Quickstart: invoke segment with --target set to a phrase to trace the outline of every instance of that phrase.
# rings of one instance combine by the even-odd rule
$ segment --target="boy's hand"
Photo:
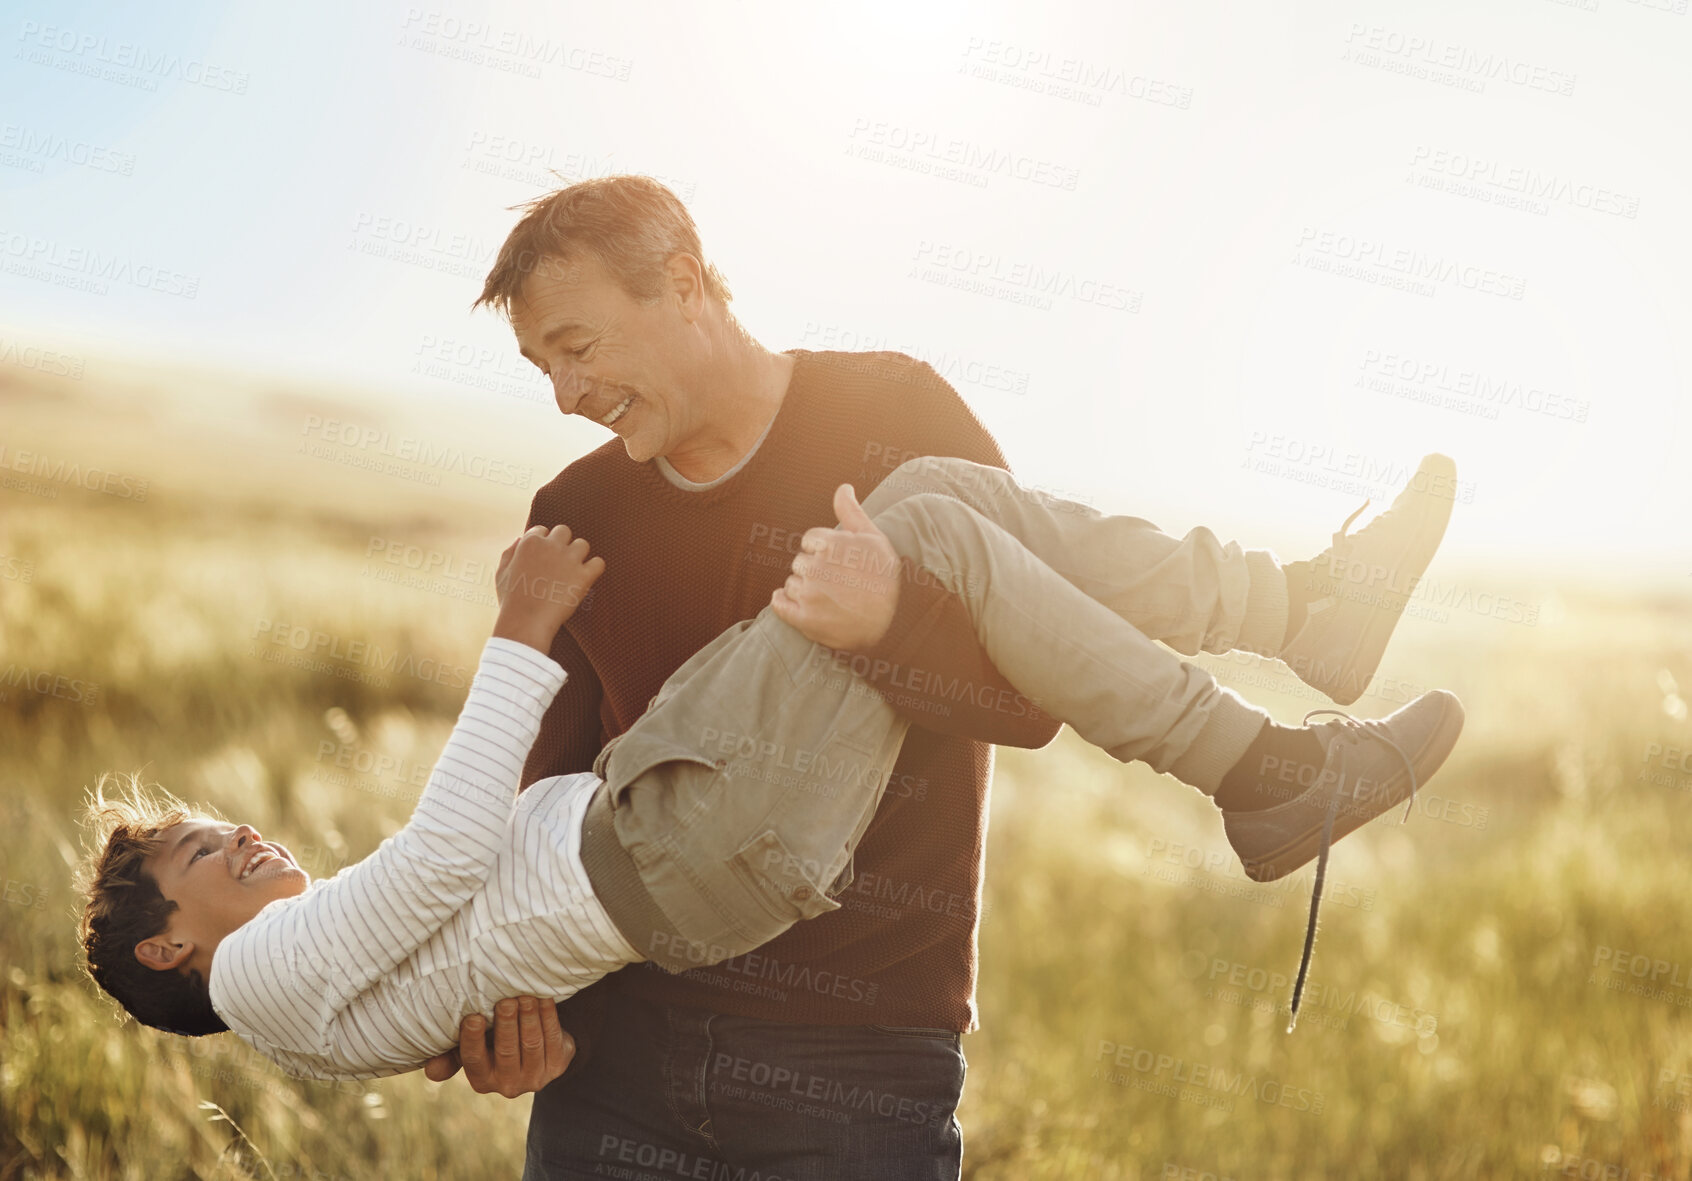
[[[838,650],[869,649],[887,634],[897,608],[901,560],[886,535],[866,516],[850,484],[841,484],[835,492],[834,508],[841,525],[839,529],[816,527],[806,531],[787,582],[772,594],[771,605],[775,615],[815,642]]]
[[[586,593],[606,567],[603,558],[590,556],[587,540],[573,537],[567,526],[536,526],[531,528],[503,552],[496,574],[496,589],[501,609],[492,634],[524,643],[544,653],[549,652],[558,629],[572,615]]]

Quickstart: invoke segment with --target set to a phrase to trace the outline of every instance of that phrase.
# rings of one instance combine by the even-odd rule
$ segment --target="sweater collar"
[[[786,390],[774,416],[748,456],[720,482],[704,489],[683,489],[665,477],[655,460],[636,463],[640,477],[649,487],[678,498],[689,504],[707,503],[721,498],[744,484],[748,473],[756,469],[770,451],[778,448],[793,418],[790,408],[801,391],[802,382],[801,373],[810,354],[809,350],[791,349],[784,352],[795,359]]]

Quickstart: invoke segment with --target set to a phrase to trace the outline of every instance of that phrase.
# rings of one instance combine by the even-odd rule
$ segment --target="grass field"
[[[1310,872],[1273,887],[1242,878],[1209,803],[1174,781],[1110,761],[1066,734],[1047,751],[1000,751],[994,790],[979,997],[984,1029],[967,1037],[966,1175],[975,1178],[1293,1178],[1686,1177],[1692,1168],[1692,890],[1687,845],[1692,736],[1679,686],[1692,686],[1692,587],[1582,590],[1574,569],[1549,578],[1495,570],[1454,575],[1404,623],[1388,655],[1395,686],[1450,686],[1469,709],[1464,739],[1408,824],[1384,819],[1337,849],[1305,1018],[1285,1035],[1286,978],[1298,961]],[[371,471],[356,453],[301,451],[308,403],[243,392],[245,412],[198,413],[136,379],[101,392],[9,371],[0,375],[7,487],[0,488],[0,1094],[0,1178],[506,1178],[520,1173],[527,1105],[410,1077],[341,1086],[292,1082],[229,1036],[188,1042],[122,1023],[75,965],[72,880],[81,792],[104,770],[132,770],[265,829],[321,875],[368,852],[402,821],[449,728],[493,611],[486,562],[519,526],[527,492],[486,478]],[[1221,677],[1289,719],[1318,705],[1275,663],[1207,658]],[[133,477],[126,487],[34,465],[18,470],[18,450]],[[1386,713],[1396,690],[1358,703],[1360,712]],[[311,636],[311,661],[286,637]]]

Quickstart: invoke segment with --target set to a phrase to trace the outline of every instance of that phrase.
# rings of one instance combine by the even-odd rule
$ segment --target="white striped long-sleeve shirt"
[[[367,858],[292,898],[275,901],[221,941],[214,954],[208,987],[213,1008],[239,1037],[297,1077],[368,1078],[405,1072],[457,1044],[459,1021],[471,1011],[488,1015],[501,997],[529,994],[561,1000],[610,971],[637,959],[592,893],[579,856],[582,816],[600,779],[587,773],[539,781],[517,796],[524,760],[565,674],[558,664],[532,647],[496,637],[488,641],[459,719],[408,823]]]

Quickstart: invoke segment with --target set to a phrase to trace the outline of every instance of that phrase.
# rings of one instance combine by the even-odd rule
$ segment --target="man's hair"
[[[89,794],[84,821],[93,839],[78,882],[85,902],[78,930],[89,976],[139,1022],[168,1032],[197,1036],[225,1031],[229,1028],[211,1007],[207,982],[198,971],[158,970],[140,963],[134,951],[139,943],[165,931],[176,903],[165,898],[144,863],[160,847],[161,832],[196,815],[181,801],[161,788],[146,789],[135,775],[124,777],[106,774]]]
[[[526,211],[503,244],[473,308],[489,304],[508,318],[526,280],[548,260],[570,262],[586,254],[597,259],[632,299],[645,304],[657,299],[663,292],[666,262],[679,252],[691,255],[701,263],[706,293],[726,306],[733,298],[725,278],[713,264],[706,262],[697,227],[685,206],[673,192],[653,178],[636,175],[614,175],[582,181],[512,208]]]

